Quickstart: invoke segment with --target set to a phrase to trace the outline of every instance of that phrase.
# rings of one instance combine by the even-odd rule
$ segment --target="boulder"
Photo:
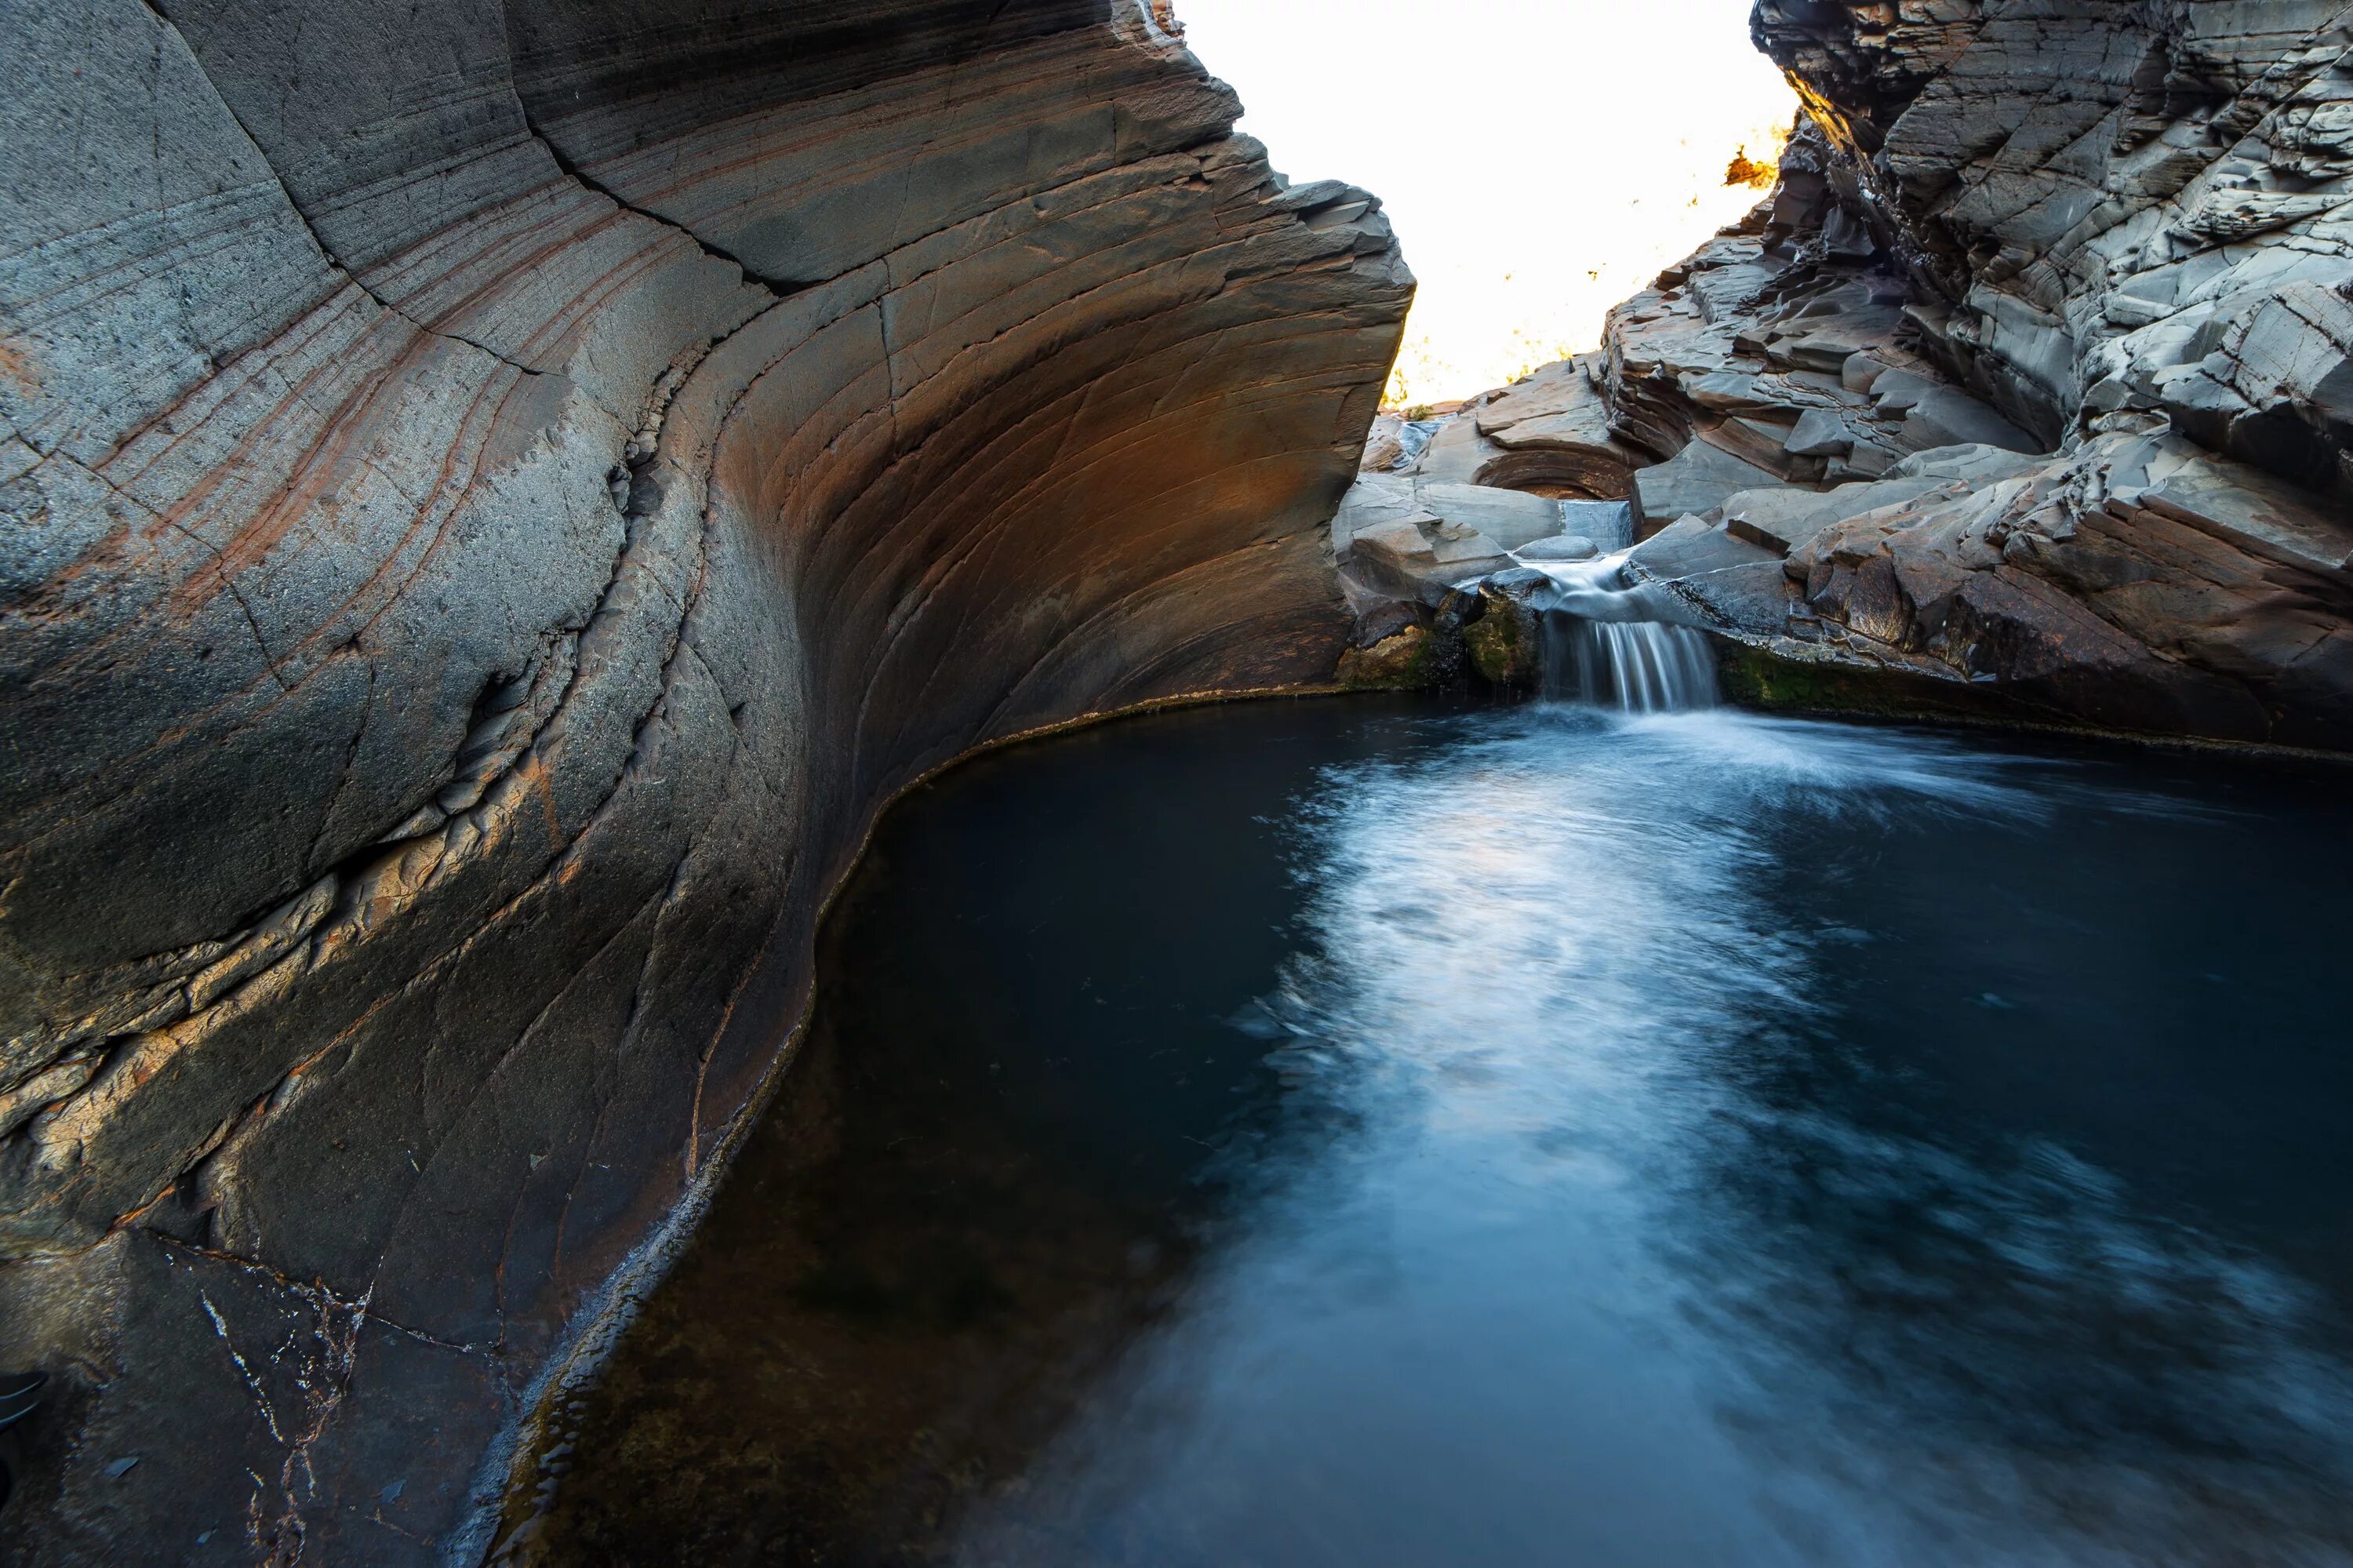
[[[1544,673],[1544,633],[1534,601],[1552,586],[1540,572],[1504,572],[1480,584],[1480,617],[1463,629],[1463,648],[1479,680],[1514,694],[1535,689]]]

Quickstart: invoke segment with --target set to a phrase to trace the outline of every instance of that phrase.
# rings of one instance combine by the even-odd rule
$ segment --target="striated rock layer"
[[[875,810],[896,789],[979,742],[1155,698],[1322,683],[1348,630],[1321,529],[1352,475],[1412,286],[1375,200],[1337,184],[1291,189],[1233,123],[1233,96],[1126,0],[362,1],[300,13],[240,0],[66,0],[7,11],[0,282],[0,1362],[54,1373],[50,1405],[11,1435],[10,1552],[26,1562],[462,1560],[484,1551],[520,1427],[692,1202],[755,1102],[804,992],[811,923]]]
[[[1391,465],[1398,472],[1531,488],[1512,461],[1553,448],[1593,495],[1629,495],[1640,544],[1627,571],[1662,611],[1718,633],[1738,690],[1761,702],[1948,714],[2338,750],[2353,747],[2353,24],[2342,6],[2301,1],[1758,1],[1755,37],[1789,73],[1808,106],[1770,201],[1611,314],[1602,353],[1481,398]]]

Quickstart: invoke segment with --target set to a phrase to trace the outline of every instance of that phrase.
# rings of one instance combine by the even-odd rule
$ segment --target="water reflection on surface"
[[[556,1537],[580,1560],[796,1561],[1029,1563],[2329,1563],[2353,1561],[2353,1270],[2342,949],[2352,860],[2337,775],[1699,714],[1650,716],[1313,704],[1166,716],[1005,757],[960,774],[895,816],[834,934],[819,1027],[786,1098],[597,1396]]]

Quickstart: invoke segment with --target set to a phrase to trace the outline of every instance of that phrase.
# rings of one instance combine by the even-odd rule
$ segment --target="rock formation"
[[[2353,748],[2353,29],[2341,7],[2319,4],[1864,3],[1759,0],[1755,37],[1799,86],[1807,107],[1768,203],[1612,313],[1602,353],[1476,400],[1416,445],[1377,450],[1388,473],[1524,486],[1523,454],[1566,449],[1572,493],[1629,495],[1639,545],[1627,570],[1662,614],[1715,632],[1737,689],[1761,702],[1936,713],[2339,750]]]
[[[520,1435],[681,1225],[760,1097],[805,995],[812,923],[877,809],[900,787],[980,742],[1170,696],[1324,682],[1347,633],[1321,529],[1354,471],[1411,287],[1376,200],[1336,183],[1291,188],[1232,125],[1239,105],[1134,0],[364,1],[298,10],[240,0],[69,0],[9,8],[0,285],[0,1366],[50,1372],[49,1404],[12,1433],[11,1552],[28,1562],[416,1562],[480,1558],[508,1486],[537,1478]]]

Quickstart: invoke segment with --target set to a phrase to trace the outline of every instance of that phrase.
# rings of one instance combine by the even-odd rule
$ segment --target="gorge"
[[[1760,0],[1753,30],[1809,104],[1771,201],[1614,313],[1601,351],[1472,400],[1408,457],[1399,444],[1335,527],[1358,603],[1494,567],[1542,521],[1486,532],[1499,501],[1464,485],[1631,498],[1638,538],[1630,575],[1655,587],[1657,613],[1716,633],[1736,683],[1756,700],[2345,750],[2353,710],[2341,374],[2348,344],[2348,158],[2331,132],[2347,96],[2345,16],[2334,5],[2058,4],[1853,5]]]
[[[1960,810],[1920,778],[1984,775],[1993,860],[2091,821],[2114,840],[2086,883],[2191,840],[2221,869],[2234,789],[2318,866],[2258,929],[2316,976],[2343,932],[2341,774],[2271,760],[2095,765],[2097,803],[2068,794],[2076,752],[1991,761],[1943,741],[1722,714],[1662,731],[1484,702],[1543,686],[1546,643],[1630,625],[1685,662],[1640,702],[1587,657],[1582,695],[1637,709],[1676,705],[1711,663],[1739,704],[2332,755],[2352,750],[2353,13],[2314,0],[1757,0],[1755,38],[1799,88],[1807,114],[1759,210],[1614,312],[1601,348],[1445,411],[1377,409],[1414,283],[1376,195],[1284,178],[1164,5],[1124,0],[359,0],[316,13],[244,0],[70,0],[0,16],[19,84],[1,106],[0,418],[0,1370],[46,1372],[38,1407],[0,1432],[12,1561],[565,1562],[621,1507],[633,1343],[687,1330],[660,1281],[764,1227],[725,1205],[808,1170],[774,1153],[713,1199],[755,1128],[865,1147],[912,1091],[825,1089],[866,1047],[807,1017],[822,916],[889,801],[976,751],[1110,715],[1216,697],[1434,686],[1452,694],[1223,715],[1300,765],[1251,798],[1275,814],[1352,755],[1504,758],[1406,793],[1450,800],[1498,777],[1573,815],[1623,806],[1660,768],[1697,768],[1685,810],[1729,828],[1709,846],[1635,842],[1671,894],[1659,940],[1767,941],[1772,919],[1684,928],[1757,834],[1874,811],[1926,844]],[[2159,1414],[2241,1417],[2250,1459],[2179,1539],[2210,1543],[2236,1501],[2321,1562],[2348,1551],[2337,1413],[2273,1422],[2260,1388],[2284,1367],[2342,1374],[2342,1345],[2231,1273],[2243,1245],[2285,1278],[2320,1250],[2325,1214],[2167,1251],[2177,1306],[2227,1276],[2251,1358]],[[2146,1213],[2017,1180],[2070,1239],[2133,1245],[2247,1196],[2342,1182],[2296,1118],[2273,1164],[2203,1164]],[[2246,1118],[2319,1059],[2328,1007],[2281,980]],[[1090,1268],[1171,1285],[1199,1237],[1103,1225]],[[1014,1560],[1103,1520],[997,1516],[954,1549]],[[1669,1039],[1682,1073],[1713,1025],[1628,1004],[1595,1039]],[[1762,748],[1817,792],[1753,820],[1733,763]],[[1792,959],[1717,1010],[1735,1030],[1836,969]],[[1348,714],[1432,714],[1433,731],[1364,739]],[[1906,1003],[1884,1015],[1957,1052],[1971,1034]],[[2171,1356],[2215,1325],[2185,1305],[2149,1340]],[[1922,1170],[1994,1171],[1907,1126]],[[2054,1052],[2086,1015],[2052,1004],[2021,1038]],[[2154,1141],[2191,1092],[2102,1134]],[[1791,927],[1841,943],[1837,908],[1799,899]],[[2118,914],[2036,903],[2017,874],[2045,934]],[[2077,1104],[2001,1135],[2063,1146]],[[1970,1023],[2007,1014],[2000,985],[1955,991]],[[1608,891],[1587,849],[1557,846],[1560,874]],[[1971,874],[1952,848],[1917,853],[1924,881]],[[2127,1008],[2098,1026],[2197,1042]],[[2101,1084],[2135,1071],[2122,1056],[2064,1068]],[[1226,1012],[1276,994],[1268,958]],[[2214,875],[2251,909],[2277,887]]]

